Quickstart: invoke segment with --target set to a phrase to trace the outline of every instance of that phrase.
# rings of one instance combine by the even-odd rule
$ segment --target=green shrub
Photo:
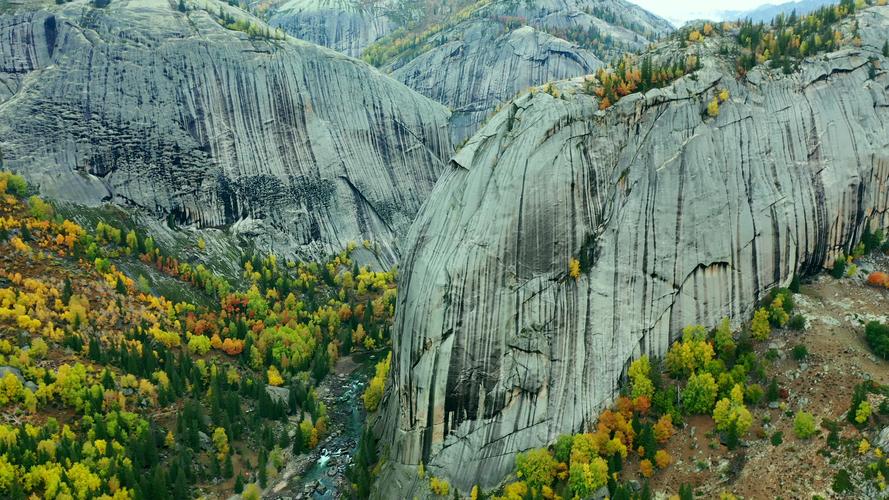
[[[857,412],[860,405],[867,400],[868,393],[871,386],[866,382],[858,384],[854,387],[849,411],[847,413],[847,420],[854,425],[859,425],[856,421]]]
[[[833,480],[832,487],[833,491],[837,493],[844,493],[852,491],[853,489],[850,476],[847,470],[842,469],[836,473]]]
[[[677,406],[677,392],[675,386],[669,386],[663,389],[657,389],[652,400],[652,407],[659,415],[670,415],[674,425],[682,425],[683,421],[682,415]]]
[[[844,277],[846,272],[846,257],[841,253],[836,259],[833,267],[831,271],[831,276],[837,279]]]
[[[52,205],[39,197],[40,196],[33,195],[28,199],[29,209],[29,213],[34,217],[40,220],[50,220],[54,214],[54,209]]]
[[[568,463],[570,457],[571,447],[575,436],[569,434],[565,434],[558,437],[554,445],[554,456],[557,461],[563,463]]]
[[[839,435],[840,427],[837,422],[826,419],[822,420],[822,427],[828,430],[828,435],[826,440],[827,446],[833,449],[839,448],[840,440]]]
[[[766,400],[769,402],[774,402],[778,400],[780,395],[779,391],[779,387],[776,378],[773,377],[770,381],[766,394]]]
[[[889,325],[884,325],[875,321],[870,321],[865,328],[865,336],[868,344],[875,354],[884,359],[889,359]]]
[[[814,415],[806,412],[798,411],[794,419],[794,431],[796,436],[801,439],[808,439],[814,436],[817,432]]]
[[[807,358],[809,354],[807,349],[805,345],[800,344],[795,346],[792,350],[792,354],[795,360],[801,361]]]
[[[0,176],[0,193],[5,192],[15,195],[19,197],[24,197],[28,191],[28,185],[24,178],[20,176],[7,171],[1,171]]]
[[[762,401],[765,395],[765,389],[759,384],[754,383],[748,386],[745,391],[745,401],[752,405],[756,405]]]
[[[866,223],[864,234],[863,232],[861,243],[863,245],[865,253],[869,253],[880,249],[886,236],[881,228],[874,232],[871,232],[869,225]]]
[[[779,431],[775,431],[772,435],[770,439],[772,445],[775,446],[780,446],[783,442],[783,432]]]
[[[779,288],[773,290],[770,294],[769,299],[769,303],[772,304],[779,299],[782,307],[786,313],[791,314],[795,308],[795,304],[792,291],[788,288]]]
[[[789,329],[797,331],[801,331],[805,329],[806,320],[804,316],[800,314],[795,314],[797,315],[792,316],[787,325]]]

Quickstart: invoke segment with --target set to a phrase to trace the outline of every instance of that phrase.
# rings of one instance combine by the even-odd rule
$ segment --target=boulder
[[[14,375],[20,382],[24,384],[26,382],[20,370],[17,368],[9,366],[0,366],[0,378],[4,377],[8,374]]]

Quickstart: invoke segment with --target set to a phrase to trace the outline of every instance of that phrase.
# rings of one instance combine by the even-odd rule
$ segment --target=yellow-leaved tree
[[[385,383],[391,364],[391,352],[386,359],[377,364],[375,373],[363,395],[363,401],[368,412],[373,412],[377,410],[382,399]]]

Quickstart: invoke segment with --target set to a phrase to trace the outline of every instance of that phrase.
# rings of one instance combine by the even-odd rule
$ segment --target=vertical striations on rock
[[[227,227],[281,253],[309,259],[341,250],[349,241],[373,240],[381,243],[380,260],[391,265],[395,258],[394,247],[432,188],[451,152],[448,130],[449,111],[358,61],[309,43],[264,36],[265,24],[215,0],[202,10],[190,1],[188,12],[179,12],[168,0],[117,0],[100,10],[83,0],[44,10],[0,17],[0,147],[7,165],[24,173],[50,196],[88,204],[110,201],[136,206],[162,217],[206,227]],[[224,28],[215,18],[224,8],[251,26],[245,33]]]
[[[352,0],[283,0],[280,4],[275,6],[269,21],[271,25],[282,28],[294,37],[324,46],[354,57],[359,57],[366,47],[395,30],[398,24],[387,15],[389,2],[362,3]]]
[[[739,82],[733,63],[720,56],[722,40],[701,44],[703,68],[666,88],[628,96],[604,112],[576,80],[558,84],[563,100],[545,93],[525,94],[506,106],[456,155],[411,228],[400,280],[391,375],[383,413],[376,427],[390,450],[386,468],[378,484],[378,495],[410,497],[422,491],[416,475],[417,463],[466,492],[475,484],[493,488],[513,469],[515,453],[551,443],[560,434],[584,430],[615,394],[629,361],[642,354],[662,356],[683,326],[697,323],[712,327],[725,316],[743,320],[768,289],[787,283],[794,273],[817,271],[855,243],[866,226],[889,228],[889,62],[878,53],[889,30],[889,7],[875,7],[857,14],[862,45],[808,58],[793,75],[759,66]],[[731,96],[714,119],[707,116],[706,103],[725,88]],[[579,280],[568,276],[569,260],[575,258],[583,265]]]
[[[590,52],[561,39],[527,26],[515,30],[503,32],[486,20],[478,20],[461,24],[460,34],[401,66],[392,73],[393,77],[424,95],[449,106],[452,110],[451,124],[453,141],[458,144],[473,134],[498,105],[509,100],[522,90],[550,81],[590,74],[604,64]]]
[[[607,59],[618,57],[626,52],[642,50],[651,42],[673,30],[669,23],[624,0],[505,0],[479,1],[463,0],[445,3],[426,0],[415,2],[384,1],[367,3],[356,0],[281,0],[271,10],[271,23],[280,26],[295,36],[365,58],[411,88],[452,108],[452,140],[458,144],[473,134],[498,105],[511,99],[520,91],[552,81],[593,73]]]

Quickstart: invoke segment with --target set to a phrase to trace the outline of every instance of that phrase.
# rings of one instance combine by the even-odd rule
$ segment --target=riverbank
[[[368,382],[374,371],[374,366],[386,353],[385,349],[371,353],[356,353],[339,359],[331,372],[316,389],[318,397],[328,409],[329,432],[311,452],[294,457],[288,449],[285,454],[285,466],[279,475],[263,493],[263,498],[285,500],[330,500],[348,497],[349,482],[345,474],[357,448],[366,417],[361,397]],[[292,418],[289,425],[294,428],[298,423]]]

